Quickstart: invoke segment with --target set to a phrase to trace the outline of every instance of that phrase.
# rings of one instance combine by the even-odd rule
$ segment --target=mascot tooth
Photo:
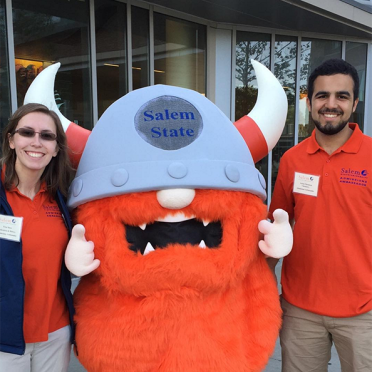
[[[76,225],[66,253],[66,264],[73,273],[83,276],[75,293],[78,358],[88,371],[176,372],[207,371],[221,372],[240,371],[261,371],[273,351],[281,322],[281,313],[275,281],[258,246],[260,231],[266,236],[259,242],[262,252],[278,258],[290,252],[292,241],[291,231],[285,211],[276,211],[274,224],[265,221],[266,207],[262,202],[266,197],[264,178],[253,164],[267,154],[276,143],[284,126],[287,109],[285,93],[276,79],[265,67],[253,61],[259,86],[259,98],[250,114],[233,125],[215,105],[197,92],[177,87],[156,85],[133,91],[112,104],[101,117],[85,144],[87,133],[80,134],[69,129],[75,125],[66,120],[67,135],[75,153],[83,151],[75,179],[71,185],[68,203],[75,211]],[[48,79],[53,81],[59,66],[55,66]],[[50,95],[42,103],[53,104]],[[35,102],[34,96],[27,96],[28,102]],[[77,141],[80,151],[73,148]],[[272,117],[266,107],[273,110]]]

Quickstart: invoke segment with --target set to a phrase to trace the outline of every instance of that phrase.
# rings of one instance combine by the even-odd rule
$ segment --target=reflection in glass
[[[48,2],[36,2],[25,0],[13,0],[13,20],[17,90],[18,105],[22,104],[25,93],[35,77],[42,69],[55,62],[59,61],[62,65],[56,78],[55,91],[57,105],[64,116],[87,128],[92,128],[92,106],[90,78],[89,43],[89,2],[56,0]]]
[[[366,79],[367,67],[367,44],[363,43],[350,42],[346,42],[346,47],[345,60],[354,66],[357,70],[360,82],[359,95],[359,102],[357,108],[355,112],[352,116],[351,121],[357,123],[363,132],[364,124],[365,100]]]
[[[280,159],[283,154],[286,151],[294,145],[295,110],[296,74],[297,48],[297,38],[293,37],[276,35],[275,44],[274,67],[274,73],[276,77],[280,82],[286,93],[288,101],[288,114],[283,132],[277,144],[272,151],[272,188],[274,187],[277,176]]]
[[[110,0],[100,0],[95,2],[96,47],[97,71],[98,114],[99,118],[107,108],[115,101],[124,95],[128,92],[127,65],[126,27],[127,23],[126,12],[126,4]]]
[[[161,84],[172,85],[192,89],[200,93],[205,94],[206,79],[206,28],[205,26],[171,17],[158,13],[154,13],[154,50],[155,84]]]
[[[0,0],[0,133],[2,133],[5,126],[6,126],[11,113],[9,78],[8,59],[7,44],[6,31],[5,8],[5,0]]]
[[[300,92],[299,115],[299,129],[298,142],[300,142],[304,139],[310,136],[314,128],[314,124],[309,116],[306,105],[307,89],[307,81],[309,76],[314,69],[323,62],[332,58],[341,58],[341,49],[342,43],[339,41],[312,39],[303,38],[301,42],[301,55],[300,78]]]
[[[236,31],[236,58],[235,81],[235,120],[239,119],[250,112],[255,105],[258,93],[258,90],[256,78],[253,67],[250,61],[252,59],[256,60],[270,69],[270,43],[271,36],[268,34],[262,34]],[[268,158],[266,157],[255,164],[257,168],[265,178],[267,183],[268,173]]]
[[[131,11],[132,37],[132,68],[133,86],[133,90],[150,85],[149,76],[149,17],[148,10],[132,6]]]

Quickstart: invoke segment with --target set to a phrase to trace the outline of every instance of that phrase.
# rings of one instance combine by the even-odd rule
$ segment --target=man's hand
[[[100,261],[98,259],[94,259],[94,243],[91,241],[86,241],[85,236],[85,229],[83,225],[78,224],[73,227],[72,232],[71,238],[67,246],[65,254],[65,260],[66,266],[70,272],[77,276],[83,276],[88,274],[96,269],[100,265]]]
[[[259,241],[259,247],[264,254],[270,257],[277,258],[281,258],[289,254],[292,249],[293,241],[293,236],[292,229],[289,223],[288,216],[287,212],[281,209],[278,209],[273,212],[274,221],[275,222],[271,223],[266,220],[263,220],[259,222],[258,228],[261,233],[264,234],[264,240]]]

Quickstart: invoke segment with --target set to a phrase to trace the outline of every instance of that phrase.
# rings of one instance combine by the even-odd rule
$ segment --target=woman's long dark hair
[[[40,179],[41,182],[45,181],[49,195],[54,198],[58,189],[66,197],[72,177],[72,167],[69,159],[66,136],[60,120],[57,114],[41,104],[29,103],[18,108],[13,114],[4,130],[3,135],[2,154],[1,163],[5,168],[4,187],[8,190],[18,185],[19,181],[15,168],[16,158],[16,152],[10,148],[9,139],[13,136],[19,122],[23,117],[30,113],[39,112],[48,115],[54,121],[56,128],[58,152],[56,157],[52,157],[51,161],[46,167]]]

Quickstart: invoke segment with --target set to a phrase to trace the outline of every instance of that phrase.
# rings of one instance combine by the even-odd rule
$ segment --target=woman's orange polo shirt
[[[25,282],[24,323],[24,338],[26,343],[42,342],[48,340],[48,333],[55,331],[69,324],[68,310],[59,280],[61,271],[61,266],[68,240],[68,233],[56,201],[49,198],[45,185],[44,183],[33,200],[22,194],[15,188],[10,191],[6,191],[6,197],[16,217],[23,217],[23,223],[21,236],[22,242],[23,265],[22,269]]]

